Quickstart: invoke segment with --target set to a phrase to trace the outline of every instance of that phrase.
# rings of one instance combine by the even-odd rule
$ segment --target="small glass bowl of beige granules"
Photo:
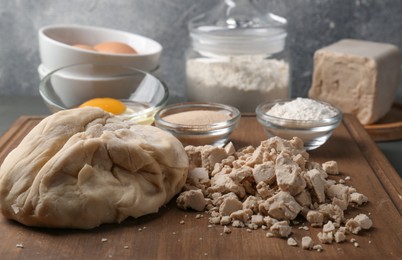
[[[263,103],[256,108],[256,115],[259,122],[264,128],[269,137],[274,136],[278,136],[286,139],[290,139],[296,136],[302,139],[306,150],[310,150],[315,149],[324,144],[330,137],[342,120],[342,112],[337,108],[327,103],[320,101],[307,98],[297,98],[295,99],[286,99]]]
[[[182,142],[184,146],[189,145],[207,145],[224,146],[228,141],[230,135],[238,124],[241,114],[237,108],[227,105],[217,103],[197,102],[184,102],[186,103],[181,103],[170,105],[160,110],[155,116],[155,126],[156,126],[171,133],[175,136]]]

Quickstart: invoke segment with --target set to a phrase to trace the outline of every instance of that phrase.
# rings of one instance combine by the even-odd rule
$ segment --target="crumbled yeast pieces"
[[[319,242],[329,244],[334,242],[340,243],[346,240],[347,232],[356,234],[362,229],[368,229],[373,225],[368,216],[361,214],[346,222],[344,212],[351,206],[359,206],[368,202],[368,198],[354,188],[330,179],[329,176],[339,175],[339,169],[336,161],[330,161],[320,164],[310,160],[309,155],[304,149],[302,140],[296,137],[290,140],[285,140],[278,137],[274,137],[264,141],[257,147],[249,146],[236,151],[231,143],[223,148],[211,146],[189,146],[185,147],[190,163],[190,169],[186,185],[177,200],[178,206],[183,209],[194,209],[198,211],[205,211],[209,213],[209,224],[214,225],[222,225],[228,228],[225,233],[229,233],[229,226],[240,228],[245,228],[249,231],[260,228],[267,231],[267,237],[281,237],[288,238],[288,244],[294,246],[296,241],[289,238],[292,233],[292,224],[297,223],[296,218],[302,217],[313,227],[323,229],[317,235]],[[301,242],[302,248],[313,249],[314,243],[311,237],[304,237]],[[322,250],[321,245],[316,245],[318,251]]]
[[[206,201],[203,194],[201,190],[189,190],[181,193],[177,199],[177,203],[178,207],[184,209],[191,208],[198,211],[202,211],[205,207],[206,205]]]
[[[273,236],[280,237],[288,237],[292,232],[292,230],[287,221],[279,221],[281,222],[277,222],[270,227],[270,232]]]
[[[302,237],[302,248],[307,250],[312,249],[314,244],[312,238],[309,236],[306,236]]]
[[[339,171],[338,166],[336,161],[328,161],[322,164],[323,171],[324,170],[327,174],[334,175],[338,175],[339,173]]]
[[[346,240],[346,237],[345,232],[340,231],[336,231],[334,235],[334,239],[336,243],[340,243]]]
[[[317,235],[317,236],[322,243],[331,244],[333,241],[333,233],[331,232],[326,233],[324,232],[319,232]]]
[[[290,246],[297,246],[298,244],[296,240],[294,238],[290,237],[287,239],[287,244]]]
[[[365,214],[360,214],[358,215],[352,219],[349,219],[346,223],[346,229],[350,232],[354,234],[357,234],[363,229],[367,230],[371,228],[373,223],[372,222],[370,218]]]

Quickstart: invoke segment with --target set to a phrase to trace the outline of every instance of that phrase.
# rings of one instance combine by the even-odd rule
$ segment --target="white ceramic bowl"
[[[334,116],[319,120],[301,120],[287,119],[270,115],[266,113],[275,105],[278,104],[282,105],[287,102],[291,102],[291,99],[284,99],[282,100],[278,100],[271,102],[261,103],[256,109],[256,114],[258,122],[262,125],[268,137],[277,136],[286,139],[291,139],[296,136],[302,139],[306,150],[312,150],[317,148],[325,143],[329,139],[333,132],[341,122],[343,113],[338,108],[334,107],[327,103],[319,101],[317,101],[327,106],[336,113]]]
[[[162,47],[159,43],[149,38],[139,35],[127,32],[112,29],[97,27],[74,25],[51,25],[39,29],[39,51],[43,67],[48,71],[52,71],[59,68],[74,64],[91,63],[97,63],[119,65],[133,67],[147,72],[151,72],[158,68]],[[95,45],[99,43],[108,41],[112,41],[125,43],[133,47],[139,53],[135,54],[117,54],[103,53],[74,47],[71,45],[80,44]]]
[[[151,74],[130,67],[102,64],[82,64],[67,66],[53,71],[45,76],[40,82],[39,91],[45,103],[52,112],[56,112],[62,110],[77,107],[84,102],[94,98],[100,98],[104,97],[118,99],[127,104],[127,107],[135,109],[135,113],[130,113],[128,116],[124,115],[129,120],[141,123],[152,123],[154,115],[157,111],[166,105],[169,94],[168,88],[159,80]]]

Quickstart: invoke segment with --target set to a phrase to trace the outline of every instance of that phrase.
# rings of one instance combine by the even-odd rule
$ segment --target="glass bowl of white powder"
[[[155,114],[155,126],[171,133],[179,139],[184,146],[189,145],[212,145],[222,147],[227,143],[232,132],[236,127],[240,119],[241,115],[238,109],[231,106],[218,103],[198,102],[184,102],[167,106]]]
[[[306,98],[297,98],[295,99],[286,99],[263,103],[256,108],[257,119],[264,129],[268,136],[278,136],[282,138],[289,139],[295,136],[301,138],[304,142],[304,146],[306,150],[310,150],[315,149],[324,144],[329,138],[340,123],[342,119],[342,113],[339,109],[324,102]]]

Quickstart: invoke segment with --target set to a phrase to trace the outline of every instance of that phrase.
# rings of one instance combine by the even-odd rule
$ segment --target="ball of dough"
[[[58,112],[42,120],[5,159],[0,169],[0,206],[4,216],[29,226],[61,228],[76,228],[89,229],[105,223],[121,222],[128,217],[136,217],[155,212],[181,190],[187,177],[188,167],[188,158],[182,144],[171,134],[152,126],[138,125],[126,122],[98,108],[87,107]]]

